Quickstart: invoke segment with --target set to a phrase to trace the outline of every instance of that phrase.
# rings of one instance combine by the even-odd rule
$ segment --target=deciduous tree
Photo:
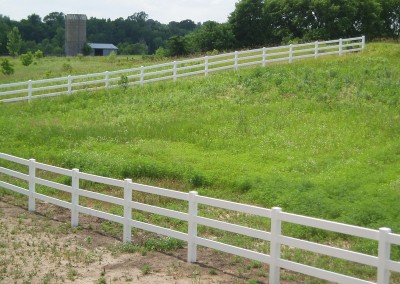
[[[18,56],[19,53],[22,45],[22,39],[18,28],[17,27],[13,27],[13,29],[8,33],[7,38],[8,38],[7,43],[7,48],[11,56]]]

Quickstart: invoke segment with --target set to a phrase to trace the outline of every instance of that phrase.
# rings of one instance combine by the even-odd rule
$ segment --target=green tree
[[[85,56],[87,56],[91,54],[93,50],[92,48],[88,43],[84,43],[84,45],[82,49],[82,54]]]
[[[8,54],[7,45],[7,36],[11,29],[12,25],[10,18],[2,15],[0,13],[0,55],[3,54]]]
[[[381,25],[382,23],[380,15],[382,10],[381,5],[375,0],[361,0],[356,2],[357,10],[354,23],[355,27],[354,27],[356,31],[354,35],[359,35],[363,34],[371,38],[381,37]]]
[[[215,50],[228,50],[234,48],[235,38],[230,25],[225,23],[226,24],[220,24],[216,22],[212,21],[208,21],[203,24],[200,28],[191,34],[187,36],[193,51],[199,51],[203,52]]]
[[[382,36],[400,39],[400,0],[379,0],[382,10],[381,14],[382,24]]]
[[[7,38],[7,48],[11,56],[18,56],[19,53],[22,45],[22,39],[18,28],[17,27],[13,27],[11,31],[8,33]]]
[[[185,38],[180,36],[173,36],[167,41],[167,45],[168,55],[170,56],[174,56],[187,55],[188,53],[188,48],[187,43]]]
[[[4,75],[12,75],[14,73],[14,69],[13,66],[8,59],[3,59],[1,64],[2,70],[1,70]]]
[[[141,42],[133,44],[130,44],[126,42],[118,45],[120,55],[147,55],[148,53],[148,48],[147,44],[143,41]]]
[[[240,47],[253,47],[262,45],[265,41],[266,36],[269,31],[269,27],[264,16],[263,10],[264,8],[264,0],[242,0],[235,4],[235,9],[230,15],[228,21],[232,28],[233,33],[235,37],[237,46]]]
[[[272,38],[274,43],[285,42],[296,39],[306,41],[321,39],[330,39],[341,38],[365,35],[371,38],[380,36],[381,30],[381,6],[377,0],[272,0],[265,0],[264,16],[271,23],[272,29]]]

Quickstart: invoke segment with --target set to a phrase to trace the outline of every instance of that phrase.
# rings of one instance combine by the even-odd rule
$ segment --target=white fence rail
[[[194,75],[203,74],[206,76],[212,72],[228,69],[237,69],[241,67],[261,64],[263,67],[272,62],[287,61],[291,64],[294,59],[308,58],[336,54],[342,55],[344,53],[359,51],[365,48],[365,36],[352,38],[326,41],[266,48],[238,52],[234,52],[213,56],[209,56],[149,66],[115,71],[84,75],[70,76],[59,78],[40,80],[17,83],[4,84],[0,85],[0,102],[10,102],[62,95],[66,94],[70,95],[83,90],[94,90],[117,87],[122,75],[127,76],[128,80],[127,85],[142,85],[147,83],[165,80],[176,80],[179,78]]]
[[[119,223],[123,225],[123,241],[131,242],[132,228],[136,228],[182,240],[188,243],[187,252],[187,262],[195,262],[197,258],[197,246],[199,245],[269,264],[270,268],[269,279],[270,283],[280,283],[280,268],[339,283],[372,283],[387,284],[391,283],[390,271],[400,272],[400,262],[391,260],[390,254],[392,245],[400,245],[400,235],[391,233],[391,229],[383,228],[375,230],[283,212],[280,208],[267,209],[198,195],[197,192],[186,193],[134,183],[130,179],[120,180],[84,173],[76,169],[69,170],[40,163],[32,159],[28,160],[5,154],[0,152],[0,161],[4,164],[11,162],[25,166],[27,174],[11,170],[5,167],[0,167],[0,187],[28,196],[29,202],[28,207],[30,211],[35,211],[36,198],[71,210],[71,225],[76,227],[79,223],[79,214],[82,213]],[[282,222],[306,226],[376,241],[378,245],[378,256],[374,256],[285,236],[281,232]],[[376,282],[372,282],[287,260],[281,257],[281,251],[282,245],[370,266],[376,268],[377,274]],[[203,217],[198,215],[198,205],[204,205],[231,210],[251,215],[271,219],[271,228],[270,232]],[[198,236],[197,232],[198,224],[270,242],[270,255],[255,251],[230,245]],[[139,210],[187,222],[187,233],[142,222],[132,219],[132,210]],[[135,197],[132,192],[143,192],[188,202],[188,212],[177,211],[134,201]],[[124,207],[123,216],[116,215],[82,206],[79,197],[84,197],[102,201]],[[123,198],[116,197],[82,189],[78,186],[82,180],[90,181],[123,189]],[[47,196],[36,192],[36,185],[42,185],[71,194],[70,202]],[[71,178],[71,186],[65,185],[37,177],[37,169],[66,176]],[[15,185],[16,179],[23,180],[29,184],[28,189]]]

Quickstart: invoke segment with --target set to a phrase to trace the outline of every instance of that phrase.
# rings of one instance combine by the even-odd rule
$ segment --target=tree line
[[[276,45],[297,42],[343,38],[364,35],[370,40],[381,38],[400,39],[400,0],[241,0],[236,3],[235,9],[229,16],[227,22],[219,23],[212,21],[201,23],[196,23],[189,19],[183,21],[164,24],[149,18],[145,12],[135,13],[125,19],[119,18],[114,20],[91,18],[87,19],[87,42],[112,43],[118,46],[120,54],[157,54],[174,56],[200,52],[233,50],[234,49]],[[64,55],[65,27],[65,15],[60,12],[53,12],[42,18],[35,13],[20,21],[14,21],[5,15],[0,15],[0,54],[5,55],[9,53],[10,36],[19,36],[14,33],[19,33],[21,39],[18,54],[40,50],[47,55]]]

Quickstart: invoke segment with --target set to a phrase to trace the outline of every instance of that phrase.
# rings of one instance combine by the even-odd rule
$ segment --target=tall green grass
[[[373,228],[390,227],[395,233],[400,233],[400,69],[400,45],[373,43],[360,53],[298,61],[291,64],[281,64],[216,73],[208,77],[195,77],[128,88],[41,99],[22,103],[0,104],[0,151],[25,158],[35,158],[40,162],[116,178],[131,178],[135,181],[185,191],[196,189],[199,194],[268,207],[279,206],[285,211]],[[345,247],[349,246],[354,250],[377,255],[377,243],[294,225],[284,224],[284,234]],[[285,247],[282,254],[293,260],[301,259],[321,267],[328,263],[333,270],[370,279],[375,277],[375,271],[338,261],[330,264],[330,260]],[[261,229],[270,227],[269,222],[260,218],[250,219],[217,209],[201,208],[202,216],[231,218],[237,223]],[[252,243],[249,239],[202,226],[198,229],[200,234],[217,236],[220,240],[246,246]],[[156,222],[185,231],[187,223],[169,221],[159,216],[135,211],[135,219]],[[165,204],[168,208],[186,211],[187,204],[137,194],[139,200]],[[82,187],[115,193],[113,189],[86,182]],[[107,221],[103,228],[120,236],[121,228]],[[71,184],[67,177],[48,176],[57,182]],[[108,208],[111,213],[122,215],[122,208],[118,207]],[[394,259],[400,259],[400,250],[395,246],[392,251]],[[38,190],[54,196],[57,192],[40,188]],[[269,251],[268,243],[257,246],[263,251]],[[0,161],[0,165],[18,167]],[[70,196],[58,196],[68,201]]]
[[[22,157],[33,158],[46,163],[117,178],[132,178],[136,181],[159,185],[186,191],[197,189],[200,194],[270,207],[279,205],[286,211],[375,228],[387,226],[400,233],[400,212],[398,205],[400,198],[400,46],[396,44],[370,44],[363,53],[299,61],[292,64],[271,65],[264,68],[251,68],[214,74],[207,78],[197,77],[130,88],[125,92],[121,89],[36,100],[30,103],[0,104],[0,151]]]
[[[156,184],[168,183],[182,190],[196,189],[202,194],[234,200],[239,200],[268,207],[280,206],[287,211],[376,228],[385,225],[400,233],[400,218],[398,206],[400,195],[400,82],[400,48],[398,44],[370,44],[363,53],[295,62],[291,65],[272,65],[265,68],[252,68],[215,74],[207,78],[198,77],[131,88],[126,92],[114,90],[39,100],[27,103],[0,104],[0,151],[69,168],[76,167],[88,172],[120,178],[130,177],[136,180]]]

